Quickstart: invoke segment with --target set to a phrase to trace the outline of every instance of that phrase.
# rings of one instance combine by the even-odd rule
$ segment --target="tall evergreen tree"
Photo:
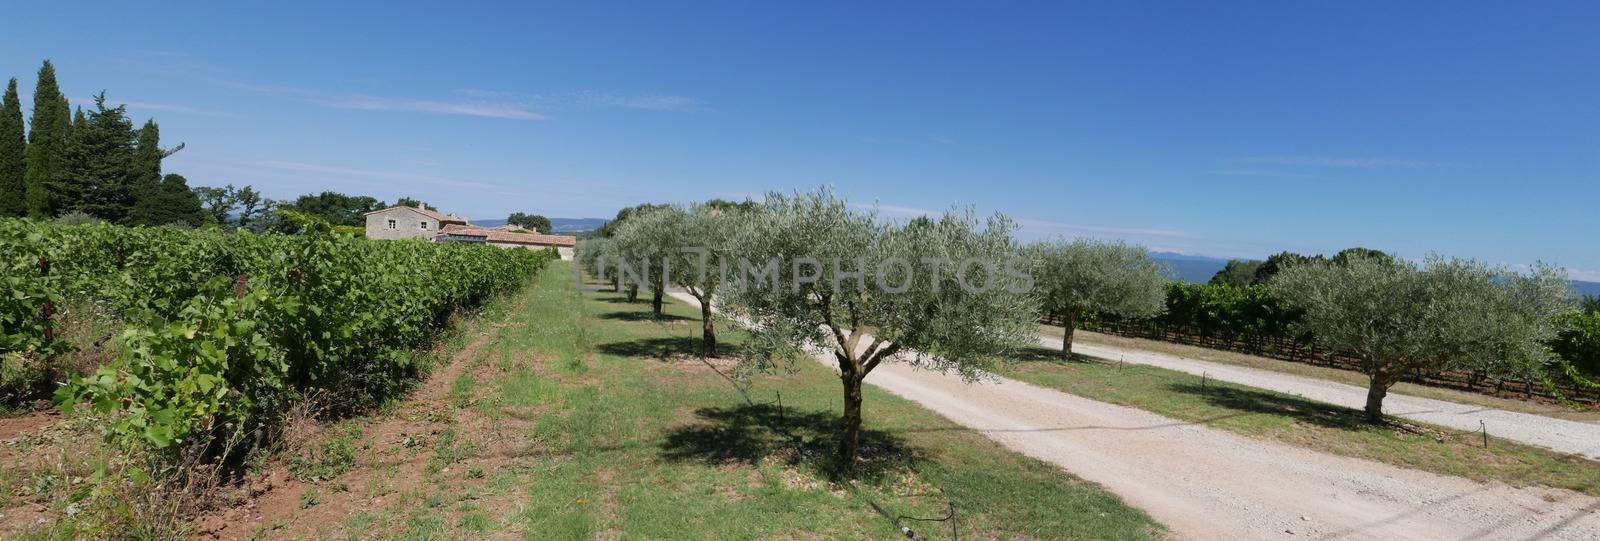
[[[60,91],[53,66],[47,59],[39,70],[33,98],[34,108],[29,128],[27,149],[25,155],[25,191],[28,214],[39,219],[54,216],[49,190],[68,142],[68,134],[71,128],[71,110],[67,99]]]
[[[95,98],[95,108],[73,126],[69,143],[54,174],[50,192],[53,209],[58,213],[81,212],[114,223],[129,224],[133,206],[132,189],[137,135],[132,124],[126,117],[125,105],[107,109],[103,92]]]
[[[26,170],[26,146],[25,131],[16,78],[11,78],[0,106],[0,216],[15,217],[27,215],[25,174]]]
[[[130,222],[134,224],[151,225],[163,225],[167,223],[157,220],[154,207],[159,199],[162,180],[161,161],[165,153],[160,147],[159,126],[152,120],[148,120],[138,132],[136,149],[131,171],[134,206]]]

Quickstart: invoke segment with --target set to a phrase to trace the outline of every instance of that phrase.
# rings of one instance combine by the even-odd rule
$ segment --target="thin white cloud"
[[[365,169],[341,166],[279,160],[263,160],[242,165],[287,171],[311,173],[391,181],[409,182],[421,185],[430,185],[483,190],[504,195],[526,195],[518,193],[503,191],[508,187],[496,184],[439,177],[403,172]]]
[[[1293,155],[1269,155],[1242,158],[1235,161],[1242,163],[1268,165],[1303,166],[1346,168],[1385,169],[1421,169],[1442,167],[1444,163],[1431,161],[1361,157],[1340,157]]]
[[[356,95],[347,97],[327,98],[315,98],[310,101],[331,107],[348,109],[386,111],[402,111],[460,115],[517,120],[545,120],[547,116],[529,110],[523,105],[508,103],[480,102],[458,102]]]

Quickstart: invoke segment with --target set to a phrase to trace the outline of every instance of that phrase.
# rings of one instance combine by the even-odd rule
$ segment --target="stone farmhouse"
[[[503,248],[556,249],[562,260],[572,260],[576,237],[544,234],[513,225],[490,227],[474,226],[467,219],[451,214],[444,214],[423,205],[417,207],[397,206],[366,213],[366,238],[374,240],[390,240],[420,238],[436,242],[462,242],[481,243]]]

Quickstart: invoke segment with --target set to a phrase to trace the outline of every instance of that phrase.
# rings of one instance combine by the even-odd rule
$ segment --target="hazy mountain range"
[[[1169,265],[1174,270],[1175,278],[1192,283],[1203,283],[1209,281],[1214,274],[1224,268],[1229,259],[1167,252],[1151,252],[1152,258]],[[1600,282],[1590,282],[1573,280],[1571,284],[1572,288],[1581,295],[1593,295],[1600,296]]]

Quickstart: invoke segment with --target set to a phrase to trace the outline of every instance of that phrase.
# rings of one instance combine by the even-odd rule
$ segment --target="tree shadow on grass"
[[[661,447],[661,457],[674,462],[698,461],[713,464],[742,463],[756,468],[767,457],[779,459],[790,467],[805,468],[827,478],[839,478],[840,468],[835,458],[839,434],[839,416],[831,411],[782,409],[773,404],[756,404],[731,407],[706,407],[695,411],[698,422],[670,429]],[[881,430],[863,429],[854,477],[859,480],[874,481],[910,468],[925,459],[924,453],[909,446],[903,438]]]
[[[1376,427],[1365,422],[1363,413],[1356,410],[1319,402],[1295,396],[1229,386],[1207,385],[1192,383],[1169,384],[1168,388],[1176,392],[1201,396],[1211,404],[1238,411],[1287,417],[1325,427],[1356,431],[1368,430]]]
[[[640,322],[654,322],[687,321],[691,318],[677,315],[664,313],[658,317],[648,311],[614,311],[597,316],[602,319],[621,321]]]
[[[1059,349],[1032,346],[1024,348],[1013,356],[1013,360],[1019,362],[1036,362],[1066,364],[1096,364],[1105,362],[1099,359],[1078,353],[1073,353],[1070,358],[1063,357]]]
[[[666,359],[675,355],[699,355],[702,342],[700,336],[673,336],[664,337],[645,338],[623,342],[614,342],[598,345],[597,349],[600,353],[617,356]]]

